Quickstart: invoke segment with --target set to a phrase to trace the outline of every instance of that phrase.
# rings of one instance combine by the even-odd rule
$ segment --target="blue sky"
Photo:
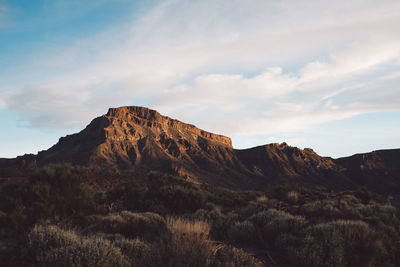
[[[95,117],[105,113],[109,107],[128,105],[142,105],[157,109],[163,114],[194,124],[204,129],[232,137],[234,147],[243,148],[274,142],[286,142],[295,146],[312,148],[321,155],[337,157],[379,149],[400,148],[400,15],[400,1],[349,0],[269,1],[262,0],[242,1],[237,0],[149,1],[109,0],[86,1],[70,0],[0,1],[0,157],[12,157],[26,153],[32,153],[49,148],[62,136],[79,131]]]

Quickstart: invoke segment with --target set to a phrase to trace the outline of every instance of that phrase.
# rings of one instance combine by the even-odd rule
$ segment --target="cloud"
[[[35,60],[26,63],[11,74],[12,80],[0,89],[2,106],[20,115],[27,125],[38,128],[58,128],[81,127],[91,118],[105,112],[108,107],[133,104],[148,105],[177,118],[195,123],[204,128],[226,134],[257,134],[299,130],[334,120],[342,119],[370,112],[399,111],[398,71],[400,64],[400,38],[398,34],[400,5],[397,1],[352,1],[326,1],[163,1],[125,25],[117,25],[97,35],[78,40],[60,47],[49,47],[36,54]]]
[[[191,86],[181,84],[167,91],[160,98],[159,109],[176,114],[187,114],[182,117],[188,121],[194,112],[186,112],[191,109],[201,114],[196,118],[199,123],[213,130],[233,135],[242,134],[259,134],[297,131],[334,120],[339,120],[353,117],[362,114],[376,112],[399,111],[400,91],[398,87],[400,77],[398,72],[400,53],[400,42],[397,46],[392,43],[390,53],[383,53],[379,56],[381,48],[373,44],[354,46],[350,49],[332,56],[330,61],[324,62],[312,62],[307,64],[296,73],[283,73],[282,68],[271,68],[261,74],[248,78],[241,75],[222,75],[210,74],[197,77]],[[206,114],[213,114],[211,118]],[[353,61],[351,55],[354,55]]]

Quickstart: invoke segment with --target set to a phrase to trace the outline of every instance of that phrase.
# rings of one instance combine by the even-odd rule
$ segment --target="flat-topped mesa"
[[[123,106],[125,107],[111,108],[109,109],[106,115],[108,117],[112,117],[121,120],[132,122],[139,125],[153,128],[160,127],[163,129],[174,128],[183,133],[190,133],[210,141],[217,142],[220,144],[233,148],[231,138],[225,136],[212,133],[202,130],[191,124],[184,123],[178,120],[173,119],[169,117],[161,115],[160,113],[155,110],[150,109],[145,107],[135,106]]]
[[[107,112],[106,116],[114,117],[122,119],[131,119],[132,115],[138,118],[145,119],[151,121],[160,121],[168,117],[163,116],[155,110],[150,109],[145,107],[135,106],[122,106],[124,107],[113,108],[109,108],[108,112]]]

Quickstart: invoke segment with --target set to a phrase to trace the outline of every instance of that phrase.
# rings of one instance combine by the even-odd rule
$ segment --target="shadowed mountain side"
[[[267,178],[268,181],[274,182],[281,178],[286,178],[295,182],[310,186],[321,186],[333,189],[348,189],[356,187],[356,184],[347,177],[340,173],[340,169],[331,158],[322,157],[317,154],[310,148],[302,149],[295,147],[288,146],[285,142],[281,144],[270,144],[253,148],[235,151],[239,159],[247,169],[251,170],[252,174],[258,176]]]
[[[142,107],[131,106],[109,109],[108,113],[95,119],[81,132],[61,138],[57,144],[45,151],[40,152],[36,155],[26,155],[12,159],[0,159],[0,176],[9,177],[15,170],[20,171],[29,170],[35,167],[57,162],[69,162],[80,165],[84,165],[98,171],[106,170],[118,173],[143,175],[152,170],[156,170],[181,176],[191,181],[246,189],[260,189],[283,178],[310,186],[321,186],[331,189],[352,189],[361,184],[370,188],[387,180],[394,186],[399,186],[398,169],[400,159],[397,151],[385,151],[366,154],[360,159],[358,154],[352,157],[334,160],[326,157],[321,157],[311,149],[301,149],[289,146],[285,143],[260,146],[248,149],[238,150],[232,148],[231,138],[204,131],[192,125],[161,115],[157,111]],[[360,165],[365,165],[366,170],[360,171]]]
[[[380,150],[367,153],[353,155],[353,156],[336,159],[335,163],[343,168],[342,173],[351,178],[354,182],[371,190],[383,193],[392,194],[400,194],[400,149],[393,149],[391,150]]]

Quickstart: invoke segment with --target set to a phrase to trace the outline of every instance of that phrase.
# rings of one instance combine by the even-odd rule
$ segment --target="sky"
[[[396,0],[199,0],[143,1],[123,0],[0,0],[0,157],[13,157],[47,149],[57,142],[60,137],[80,131],[94,118],[106,113],[108,108],[129,105],[145,106],[157,110],[162,114],[193,124],[203,129],[231,137],[235,148],[242,149],[264,144],[285,142],[301,148],[310,147],[323,156],[340,157],[381,149],[400,148],[400,1]]]

